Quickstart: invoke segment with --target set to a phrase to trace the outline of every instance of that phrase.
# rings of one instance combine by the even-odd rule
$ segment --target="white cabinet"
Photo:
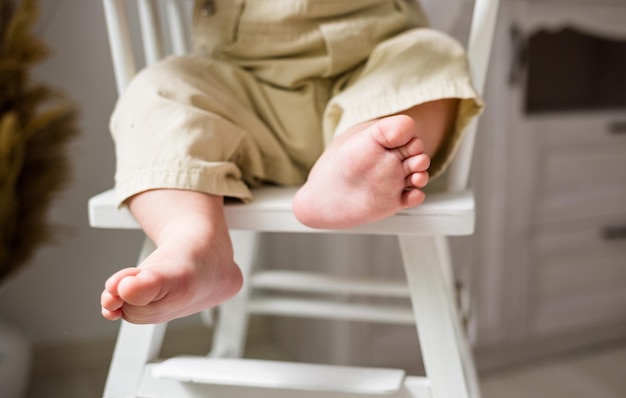
[[[475,322],[479,366],[484,368],[626,337],[626,68],[619,70],[626,62],[626,1],[503,0],[486,95],[488,108],[479,137],[474,171],[479,201],[478,232],[474,239],[473,294],[476,303]],[[541,34],[550,41],[546,47],[535,42]]]

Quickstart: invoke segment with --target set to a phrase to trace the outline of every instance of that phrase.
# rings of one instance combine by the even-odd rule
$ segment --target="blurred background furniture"
[[[473,171],[478,200],[478,222],[472,264],[479,369],[494,369],[505,365],[623,339],[626,334],[626,139],[626,17],[626,2],[619,0],[581,1],[547,0],[512,0],[501,3],[490,74],[485,93],[488,108],[483,116]]]

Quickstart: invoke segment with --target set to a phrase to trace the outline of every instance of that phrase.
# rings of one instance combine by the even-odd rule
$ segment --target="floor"
[[[486,375],[481,378],[481,386],[484,398],[541,398],[545,397],[556,398],[621,398],[626,397],[626,344],[620,346],[606,347],[594,350],[589,350],[522,366]]]
[[[585,351],[487,374],[481,377],[481,386],[484,398],[538,398],[545,397],[590,398],[626,398],[626,344]],[[37,371],[33,378],[27,398],[97,398],[101,397],[107,369],[106,361],[97,361],[91,360],[92,364],[78,367],[62,366]],[[249,350],[248,355],[259,358],[275,357],[283,360],[281,353],[266,345],[258,345]],[[190,339],[180,339],[189,343]],[[105,351],[110,348],[102,347]]]

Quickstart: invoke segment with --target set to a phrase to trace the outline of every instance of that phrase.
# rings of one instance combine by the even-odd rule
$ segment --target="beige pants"
[[[291,185],[303,183],[310,168],[333,137],[358,123],[405,110],[421,103],[446,98],[460,98],[461,102],[455,126],[432,162],[430,173],[434,178],[446,168],[467,123],[480,112],[482,105],[471,84],[465,54],[461,46],[449,37],[426,27],[424,17],[411,0],[202,0],[195,3],[193,26],[195,54],[187,57],[171,57],[140,72],[120,98],[111,120],[111,129],[116,145],[117,163],[116,184],[117,198],[121,204],[131,196],[150,189],[167,188],[187,189],[248,200],[252,198],[248,187],[264,183]]]

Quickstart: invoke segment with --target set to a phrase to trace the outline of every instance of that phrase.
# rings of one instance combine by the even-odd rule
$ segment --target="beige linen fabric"
[[[131,196],[150,189],[171,188],[192,190],[249,200],[251,196],[248,187],[264,183],[291,185],[303,183],[310,168],[333,137],[358,123],[402,111],[424,102],[445,98],[462,99],[455,127],[432,162],[430,173],[434,178],[443,171],[451,158],[464,128],[481,110],[482,104],[471,84],[465,54],[461,46],[449,37],[426,27],[425,18],[412,0],[199,0],[194,5],[193,32],[195,54],[184,57],[172,57],[147,68],[137,75],[120,98],[111,119],[111,129],[116,145],[117,164],[116,181],[117,198],[121,204]]]

